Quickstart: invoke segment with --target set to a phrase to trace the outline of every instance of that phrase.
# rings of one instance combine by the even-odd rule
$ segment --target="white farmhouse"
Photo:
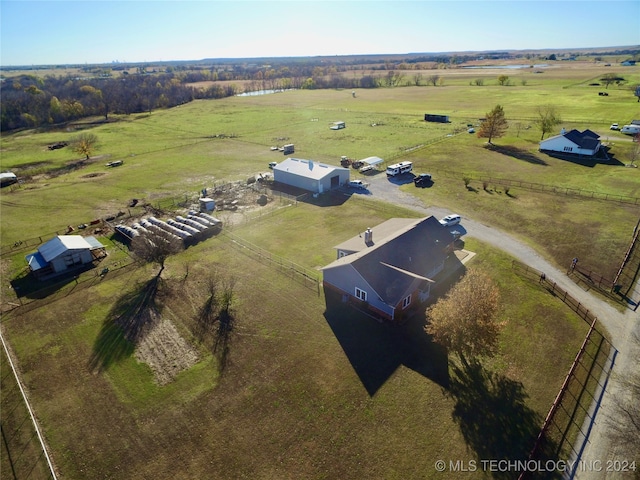
[[[554,136],[540,142],[540,151],[545,152],[554,152],[567,154],[591,156],[595,156],[601,147],[600,136],[594,132],[588,129],[581,132],[575,129],[568,132],[563,130],[560,135]]]

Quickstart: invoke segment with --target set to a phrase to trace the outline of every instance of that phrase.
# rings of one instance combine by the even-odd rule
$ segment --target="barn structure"
[[[359,304],[377,316],[388,320],[397,321],[401,319],[414,307],[418,307],[429,298],[431,287],[435,282],[434,277],[444,269],[445,260],[454,249],[455,236],[434,217],[429,217],[419,219],[393,218],[350,239],[336,246],[337,259],[323,268],[323,284],[325,289],[339,293],[344,301]]]
[[[348,168],[333,166],[309,160],[293,158],[288,158],[278,164],[273,169],[274,181],[287,185],[303,189],[315,193],[323,193],[339,187],[349,183],[350,171]]]
[[[42,280],[83,268],[98,259],[106,256],[106,248],[93,236],[84,237],[80,235],[61,235],[53,238],[40,246],[36,252],[30,254],[25,257],[30,270],[37,278]]]
[[[563,129],[560,134],[549,138],[540,142],[539,147],[540,151],[545,152],[554,152],[566,154],[593,156],[597,154],[601,147],[600,136],[594,132],[588,129],[581,132],[575,129],[567,132]]]

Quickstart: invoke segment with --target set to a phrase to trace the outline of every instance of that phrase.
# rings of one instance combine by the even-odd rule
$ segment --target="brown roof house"
[[[428,299],[433,279],[444,267],[445,260],[453,250],[454,235],[434,217],[429,217],[419,219],[393,218],[335,247],[338,259],[323,268],[323,284],[326,289],[340,293],[343,300],[358,303],[375,315],[388,320],[399,321],[404,317],[405,312]]]

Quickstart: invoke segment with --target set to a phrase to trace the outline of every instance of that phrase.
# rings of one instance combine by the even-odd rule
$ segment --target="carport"
[[[383,163],[383,159],[380,158],[375,156],[365,158],[360,161],[370,166],[374,166]]]

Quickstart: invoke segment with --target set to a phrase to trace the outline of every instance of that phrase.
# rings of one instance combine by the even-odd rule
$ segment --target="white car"
[[[461,220],[461,216],[456,214],[452,214],[446,216],[439,221],[442,225],[447,227],[459,224]]]
[[[276,162],[270,162],[269,164],[269,168],[272,169],[276,166],[277,166],[278,163]]]
[[[619,130],[620,128],[619,129],[619,125],[618,123],[614,123],[610,126],[610,130]]]
[[[361,180],[351,180],[349,183],[349,187],[354,188],[362,189],[366,189],[368,186],[369,185]]]

